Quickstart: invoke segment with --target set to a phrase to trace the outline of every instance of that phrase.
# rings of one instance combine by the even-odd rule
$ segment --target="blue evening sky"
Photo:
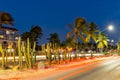
[[[14,27],[18,29],[20,34],[23,32],[29,31],[32,25],[40,25],[43,30],[43,36],[39,43],[42,43],[47,42],[46,38],[48,38],[50,33],[52,33],[57,32],[59,35],[61,40],[65,40],[65,37],[68,31],[69,33],[70,29],[65,26],[70,23],[74,23],[75,18],[78,17],[84,17],[87,21],[88,23],[93,21],[94,22],[98,25],[100,30],[104,30],[109,24],[111,24],[115,26],[115,28],[114,32],[110,32],[106,30],[106,32],[110,37],[111,39],[115,39],[116,41],[120,40],[119,35],[120,37],[120,27],[119,29],[120,23],[120,0],[0,0],[0,11],[7,12],[11,14],[14,19],[16,24],[15,25]]]

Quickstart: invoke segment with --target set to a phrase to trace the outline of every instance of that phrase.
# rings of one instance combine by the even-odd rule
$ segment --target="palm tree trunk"
[[[84,52],[83,55],[84,53],[83,58],[86,58],[86,51],[85,50],[86,50],[88,45],[87,44],[87,43],[82,44],[84,45]]]

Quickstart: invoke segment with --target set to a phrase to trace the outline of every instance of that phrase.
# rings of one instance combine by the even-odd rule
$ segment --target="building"
[[[16,28],[6,27],[7,26],[4,26],[0,27],[0,45],[1,43],[3,48],[9,48],[7,49],[11,48],[15,48],[17,44],[18,36],[19,36],[18,31]]]

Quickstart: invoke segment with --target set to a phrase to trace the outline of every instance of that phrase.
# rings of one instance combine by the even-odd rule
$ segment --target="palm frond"
[[[99,42],[97,47],[100,48],[104,48],[104,44],[101,42]]]
[[[105,40],[103,40],[104,45],[107,47],[108,47],[108,42]]]
[[[94,41],[96,42],[97,38],[97,35],[96,34],[92,34],[91,36]]]
[[[68,24],[67,27],[71,29],[72,30],[73,30],[75,26],[72,24]]]
[[[71,38],[70,37],[74,32],[74,30],[72,30],[72,31],[67,33],[66,38],[67,39]]]
[[[9,25],[14,25],[14,20],[10,14],[5,12],[0,12],[0,19],[1,23]]]
[[[86,36],[86,42],[88,43],[90,40],[90,34]]]

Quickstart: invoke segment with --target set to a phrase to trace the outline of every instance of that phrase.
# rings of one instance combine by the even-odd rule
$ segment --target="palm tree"
[[[30,32],[25,32],[21,34],[21,37],[23,41],[27,41],[27,39],[30,35]]]
[[[78,39],[80,38],[85,45],[86,43],[84,33],[86,33],[86,22],[84,18],[77,18],[75,21],[74,25],[70,24],[68,26],[71,30],[71,31],[67,33],[66,39],[71,39],[69,38],[73,39],[70,41],[76,44],[77,45],[78,45]],[[77,46],[75,47],[78,48]]]
[[[39,39],[42,37],[43,33],[43,32],[41,27],[37,25],[38,26],[32,26],[31,30],[29,32],[25,32],[21,34],[21,37],[23,41],[27,41],[27,37],[28,38],[30,39],[30,43],[33,44],[34,42],[38,42],[38,38]]]
[[[43,34],[42,28],[38,25],[34,26],[33,25],[30,31],[33,35],[35,38],[36,39],[37,38],[41,38]]]
[[[103,49],[105,46],[108,47],[108,39],[109,41],[108,37],[104,34],[105,33],[99,32],[96,43],[97,43],[97,48],[101,49],[102,52],[103,50]]]
[[[117,46],[118,54],[120,51],[120,41],[119,43],[118,41]]]
[[[57,33],[54,33],[50,34],[50,37],[46,39],[49,40],[50,46],[49,45],[50,49],[49,47],[50,51],[51,49],[50,53],[47,54],[51,54],[49,55],[49,59],[51,59],[51,55],[52,53],[54,56],[54,60],[57,62],[57,56],[59,61],[58,62],[60,62],[60,52],[58,51],[60,44],[60,39],[58,34]]]
[[[93,42],[96,42],[97,34],[96,32],[99,32],[99,30],[97,30],[97,27],[95,23],[91,22],[88,26],[88,29],[86,33],[86,41],[87,43],[90,42],[90,38],[91,38],[95,41]]]
[[[76,45],[73,43],[72,42],[72,38],[71,40],[70,38],[66,40],[61,42],[60,46],[64,48],[74,46]]]
[[[0,12],[0,27],[2,27],[2,24],[13,25],[14,23],[14,21],[12,17],[9,13],[4,12]]]
[[[53,48],[55,45],[59,45],[60,43],[60,39],[58,34],[56,33],[52,33],[54,34],[50,34],[50,37],[46,39],[50,41],[48,42],[51,43]]]
[[[91,22],[88,26],[88,29],[86,33],[85,32],[86,36],[86,43],[90,42],[91,38],[94,42],[96,42],[97,36],[97,32],[99,32],[99,30],[97,30],[97,27],[95,23]],[[91,55],[91,59],[93,56],[93,52],[90,51]],[[93,45],[93,44],[92,42],[91,47],[88,48],[92,49]]]
[[[117,45],[117,49],[120,50],[120,42],[118,42]]]
[[[0,29],[2,27],[2,24],[5,24],[5,25],[14,25],[14,21],[11,15],[9,13],[6,12],[0,12]],[[5,54],[6,54],[6,62],[7,62],[7,53],[6,53],[6,49],[5,49],[5,51],[2,49],[3,48],[3,46],[6,48],[7,48],[8,45],[7,43],[6,44],[3,44],[3,46],[0,45],[1,48],[1,53],[2,53],[2,67],[5,67],[6,64],[5,64],[5,60],[4,60],[5,59]],[[5,43],[5,42],[4,42]]]
[[[71,24],[67,26],[71,29],[71,31],[67,33],[66,39],[69,40],[67,39],[71,39],[71,43],[74,43],[75,44],[75,48],[77,51],[75,53],[75,58],[77,58],[77,55],[78,51],[77,53],[78,49],[78,39],[79,39],[84,43],[82,44],[86,45],[86,38],[85,34],[87,33],[87,26],[86,22],[84,18],[78,18],[74,21],[76,22],[72,25]]]

